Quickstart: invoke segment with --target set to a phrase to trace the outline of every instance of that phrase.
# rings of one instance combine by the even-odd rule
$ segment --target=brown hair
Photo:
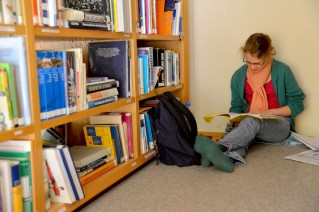
[[[272,43],[271,39],[267,34],[259,33],[253,33],[255,34],[250,35],[245,44],[242,48],[241,46],[241,50],[243,54],[248,53],[252,55],[256,56],[259,58],[265,57],[265,56],[269,55],[270,52],[272,52],[272,54],[275,54],[275,51],[273,47],[272,48]]]

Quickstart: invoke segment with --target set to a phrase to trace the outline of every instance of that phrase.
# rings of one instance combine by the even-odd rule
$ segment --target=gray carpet
[[[285,156],[301,152],[307,150],[303,148],[279,146],[274,146],[262,144],[255,144],[249,151],[246,159],[247,164],[236,168],[234,172],[230,174],[218,170],[213,167],[208,167],[194,166],[181,168],[174,166],[167,166],[163,164],[156,166],[154,160],[141,169],[112,188],[81,210],[83,212],[91,212],[106,211],[113,212],[121,211],[125,212],[136,211],[154,212],[161,211],[169,211],[174,212],[187,211],[256,211],[260,212],[267,211],[277,211],[302,212],[319,211],[319,167],[284,159]]]

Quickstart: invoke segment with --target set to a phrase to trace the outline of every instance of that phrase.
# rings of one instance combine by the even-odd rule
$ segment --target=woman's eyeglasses
[[[256,67],[260,67],[264,65],[265,63],[265,61],[264,61],[260,63],[252,63],[248,61],[244,58],[243,57],[243,62],[247,64],[246,65],[252,66],[252,65]]]

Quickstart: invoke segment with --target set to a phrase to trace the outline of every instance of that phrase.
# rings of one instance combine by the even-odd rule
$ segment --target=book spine
[[[16,22],[16,18],[14,8],[14,4],[13,0],[2,0],[0,3],[2,4],[2,8],[3,18],[4,24],[15,24]]]
[[[118,100],[118,96],[110,96],[112,97],[108,97],[94,101],[88,102],[87,104],[87,108],[91,108],[99,106],[105,104],[117,101]]]
[[[112,161],[102,166],[90,173],[80,178],[80,182],[83,187],[85,185],[97,178],[104,174],[115,167],[117,165],[117,161],[115,160]]]
[[[124,113],[122,114],[123,120],[126,124],[127,130],[127,134],[128,150],[129,158],[132,159],[134,158],[133,146],[133,142],[132,125],[132,114],[130,113]]]
[[[12,174],[10,161],[6,160],[0,160],[0,168],[1,182],[1,195],[3,208],[6,208],[7,211],[13,211],[13,207],[12,188]]]
[[[84,176],[92,172],[102,166],[114,160],[115,158],[113,156],[109,156],[111,157],[106,158],[100,162],[96,164],[90,168],[80,172],[77,172],[77,175],[79,178]]]
[[[32,187],[32,178],[31,161],[29,160],[21,160],[20,163],[20,169],[21,181],[22,189],[23,207],[23,211],[33,211],[33,206]]]
[[[66,52],[67,56],[66,70],[67,74],[67,98],[68,98],[67,113],[69,114],[73,113],[77,111],[77,97],[76,82],[75,73],[76,65],[75,52],[68,51]]]
[[[10,161],[11,163],[12,181],[12,195],[13,205],[14,211],[21,212],[23,211],[22,191],[22,190],[20,178],[20,168],[19,170],[20,162],[18,161]]]
[[[111,134],[115,149],[117,158],[118,164],[122,164],[120,163],[124,162],[124,157],[122,149],[121,144],[118,138],[119,137],[118,134],[118,126],[110,125]]]
[[[2,121],[0,122],[1,125],[0,129],[5,130],[11,129],[14,125],[13,119],[12,106],[10,96],[9,86],[8,81],[7,74],[2,67],[1,69],[0,67],[0,103],[1,105],[0,112],[2,112]],[[2,122],[4,123],[1,124],[1,123]]]
[[[70,21],[69,21],[64,21],[63,24],[63,28],[67,28],[84,29],[95,29],[111,31],[110,24],[103,23],[89,22]]]
[[[76,171],[77,173],[80,172],[84,171],[91,168],[97,164],[103,161],[108,157],[110,156],[105,156],[107,157],[100,158],[84,166],[80,167],[76,167]]]
[[[107,89],[104,90],[91,93],[87,94],[87,101],[89,102],[98,100],[109,97],[113,96],[117,96],[119,93],[117,88],[115,87]]]
[[[7,63],[0,63],[0,68],[3,68],[6,73],[7,73],[7,77],[9,88],[10,97],[12,109],[13,121],[14,126],[18,126],[19,124],[19,118],[22,118],[21,111],[19,107],[18,108],[18,103],[17,99],[16,90],[15,78],[13,66],[11,64]]]
[[[112,88],[119,87],[119,81],[109,81],[111,82],[106,82],[97,84],[87,85],[87,92],[88,94],[91,93],[98,91],[100,91],[106,89]]]

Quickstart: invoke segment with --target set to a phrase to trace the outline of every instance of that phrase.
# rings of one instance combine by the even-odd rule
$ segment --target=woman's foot
[[[224,155],[219,146],[219,145],[212,141],[208,138],[200,135],[197,135],[194,147],[195,151],[201,154],[201,159],[203,167],[204,166],[208,166],[211,164],[207,162],[209,161],[210,162],[216,167],[226,172],[230,173],[234,171],[234,164],[233,164],[228,156]]]

